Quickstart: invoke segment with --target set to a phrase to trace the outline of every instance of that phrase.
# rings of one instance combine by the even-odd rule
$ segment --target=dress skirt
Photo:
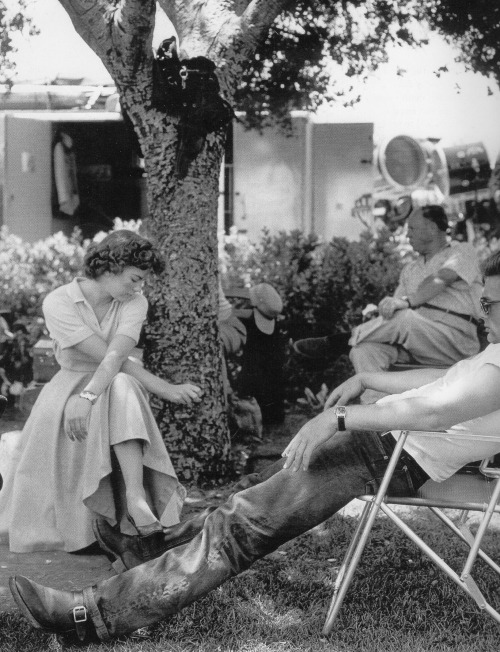
[[[111,445],[131,439],[143,441],[144,484],[150,505],[164,526],[178,523],[185,495],[185,489],[180,485],[149,405],[147,392],[137,380],[125,373],[119,373],[93,406],[89,418],[87,439],[81,442],[70,440],[63,429],[65,403],[71,395],[80,393],[93,374],[61,369],[42,390],[20,437],[19,444],[0,496],[0,535],[7,533],[11,552],[27,552],[47,550],[77,551],[93,543],[92,521],[98,514],[114,525],[119,523],[123,533],[138,534],[125,517],[124,484]]]

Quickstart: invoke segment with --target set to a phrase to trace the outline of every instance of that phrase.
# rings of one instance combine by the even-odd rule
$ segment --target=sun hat
[[[255,286],[251,287],[249,291],[250,301],[253,308],[255,322],[260,331],[266,334],[270,335],[274,332],[276,319],[281,313],[283,309],[283,304],[280,296],[276,290],[268,283],[262,283]]]

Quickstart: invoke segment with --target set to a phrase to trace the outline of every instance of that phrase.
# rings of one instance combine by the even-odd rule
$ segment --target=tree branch
[[[77,32],[101,59],[115,81],[124,73],[135,71],[140,64],[151,57],[151,44],[155,18],[155,0],[122,0],[116,5],[108,0],[59,0],[69,15]]]
[[[251,38],[254,42],[259,40],[262,35],[266,33],[270,26],[281,12],[290,4],[290,0],[251,0],[243,14],[241,20],[241,24],[242,32]]]
[[[121,28],[126,38],[140,37],[150,33],[154,26],[154,21],[156,5],[155,0],[122,0],[117,8],[115,15],[115,24]]]
[[[105,52],[105,43],[107,40],[109,3],[103,0],[59,0],[61,4],[68,14],[76,31],[89,46],[103,59]]]

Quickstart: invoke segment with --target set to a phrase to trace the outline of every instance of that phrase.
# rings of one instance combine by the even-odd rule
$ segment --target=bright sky
[[[389,53],[391,59],[364,85],[360,86],[362,101],[353,108],[336,107],[322,110],[318,117],[323,120],[347,122],[364,121],[374,122],[376,141],[403,133],[418,137],[440,137],[444,146],[482,141],[493,161],[500,150],[500,92],[496,84],[454,63],[455,51],[437,37],[433,37],[429,46],[417,51],[407,48],[400,48]],[[67,15],[57,0],[31,0],[29,10],[41,32],[40,36],[18,43],[20,52],[17,58],[19,79],[47,81],[59,76],[83,77],[99,80],[109,79],[108,73],[96,55],[89,49],[75,32]],[[168,26],[162,23],[157,30],[154,42],[159,43],[167,34]],[[433,71],[442,65],[447,65],[450,72],[438,78]],[[397,68],[407,70],[405,75],[397,75]],[[488,97],[488,85],[494,93]]]

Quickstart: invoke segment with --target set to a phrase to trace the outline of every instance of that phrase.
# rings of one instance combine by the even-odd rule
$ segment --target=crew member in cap
[[[280,423],[284,417],[284,395],[283,384],[284,344],[279,330],[278,319],[283,309],[283,305],[280,295],[270,284],[261,283],[250,288],[249,297],[252,309],[248,318],[242,320],[245,325],[247,333],[247,340],[243,352],[241,364],[241,371],[238,378],[238,395],[243,396],[254,396],[261,408],[263,423]]]
[[[354,328],[352,334],[342,333],[321,338],[311,338],[295,342],[294,349],[301,357],[310,360],[324,360],[348,351],[356,373],[385,371],[396,362],[415,362],[425,366],[450,366],[456,362],[477,353],[480,347],[477,332],[479,314],[477,308],[481,291],[481,276],[474,248],[467,243],[450,242],[447,236],[448,220],[442,205],[429,205],[414,209],[408,218],[408,235],[411,246],[419,255],[416,260],[404,267],[394,296],[383,298],[378,306],[379,317]],[[382,395],[370,390],[362,395],[362,403],[372,403]]]

